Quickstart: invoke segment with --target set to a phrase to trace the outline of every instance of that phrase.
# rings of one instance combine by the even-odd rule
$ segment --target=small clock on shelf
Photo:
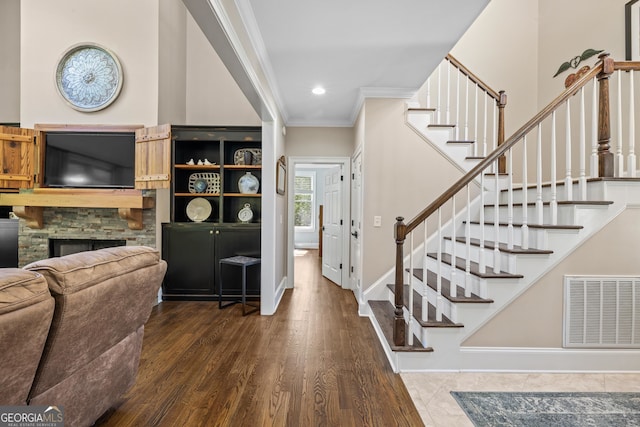
[[[252,220],[253,216],[253,212],[249,203],[245,203],[243,208],[239,210],[239,211],[237,216],[241,223],[248,223]]]

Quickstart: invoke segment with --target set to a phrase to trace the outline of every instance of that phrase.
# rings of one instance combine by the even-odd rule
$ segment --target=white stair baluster
[[[471,248],[470,225],[471,220],[470,207],[471,200],[470,191],[470,186],[468,183],[466,187],[467,190],[466,195],[467,195],[466,206],[466,222],[465,233],[466,256],[464,288],[465,290],[465,297],[471,297],[471,275],[470,271],[471,255]]]
[[[441,119],[441,111],[442,107],[441,103],[442,101],[441,97],[442,75],[441,69],[442,67],[440,64],[437,69],[437,93],[436,116],[436,124],[442,124]]]
[[[431,74],[427,80],[426,89],[426,102],[425,107],[427,108],[431,108],[431,94],[432,76]]]
[[[614,176],[619,177],[624,177],[624,160],[622,150],[623,133],[622,128],[623,130],[622,121],[623,123],[622,114],[622,88],[621,90],[622,73],[617,71],[617,130],[616,153],[614,163]]]
[[[479,224],[480,231],[479,240],[479,269],[480,273],[486,273],[485,245],[485,190],[485,177],[486,169],[480,173],[480,201]]]
[[[552,122],[551,125],[551,163],[550,167],[551,177],[551,190],[550,213],[551,217],[550,224],[557,225],[557,174],[556,165],[557,161],[556,148],[556,111],[554,110],[551,115]]]
[[[565,134],[565,181],[564,179],[566,200],[573,200],[572,191],[572,155],[571,146],[572,146],[571,139],[572,139],[571,132],[571,114],[570,103],[568,99],[566,102],[566,111]]]
[[[465,94],[465,100],[464,105],[465,111],[464,116],[465,114],[464,135],[464,141],[468,140],[469,122],[469,78],[467,75],[466,79]]]
[[[455,117],[456,115],[455,122],[455,139],[459,141],[460,135],[460,105],[459,107],[460,101],[460,77],[462,73],[456,68],[457,73],[456,86],[456,106]]]
[[[488,104],[490,97],[485,92],[484,101],[484,108],[483,106],[484,111],[483,118],[483,134],[482,149],[481,156],[486,158],[487,152],[487,130],[488,116],[489,108]]]
[[[452,199],[452,209],[451,232],[451,255],[450,289],[450,296],[456,297],[457,291],[457,277],[456,260],[457,256],[456,245],[456,199],[455,194]]]
[[[408,293],[409,291],[408,300],[409,324],[408,345],[413,345],[413,337],[414,335],[412,331],[413,330],[412,326],[414,322],[413,309],[413,276],[414,242],[414,234],[412,231],[410,234],[410,249],[409,264],[409,268]]]
[[[586,168],[586,149],[587,151],[586,143],[585,104],[585,88],[583,87],[580,91],[580,100],[579,145],[580,145],[579,152],[579,163],[580,161],[579,170],[579,199],[583,201],[587,200],[587,191]]]
[[[423,245],[423,272],[422,283],[423,287],[422,298],[422,310],[421,317],[423,321],[428,321],[428,288],[427,275],[428,263],[427,259],[428,255],[428,247],[427,243],[428,241],[427,222],[426,218],[423,224],[424,228]]]
[[[528,158],[527,153],[527,138],[526,134],[523,138],[522,146],[522,197],[521,199],[523,207],[521,233],[521,245],[522,249],[529,249],[528,220],[528,179],[527,162]]]
[[[479,131],[478,120],[478,85],[476,82],[475,86],[474,105],[474,138],[473,136],[474,145],[473,143],[474,148],[473,153],[474,151],[474,156],[478,156]]]
[[[438,240],[437,253],[436,257],[437,261],[437,293],[436,316],[436,320],[441,322],[442,318],[442,241],[443,237],[442,230],[442,217],[441,208],[438,208],[438,225],[437,223],[438,231],[437,236]]]
[[[513,249],[514,245],[514,230],[513,219],[514,215],[513,206],[513,155],[512,157],[513,150],[509,148],[508,153],[507,176],[508,182],[508,193],[507,216],[507,222],[508,232],[507,245],[508,249]]]
[[[636,172],[637,166],[636,166],[635,143],[636,136],[635,129],[635,102],[634,75],[635,71],[629,71],[629,92],[630,96],[629,101],[629,117],[631,118],[629,121],[629,147],[627,173],[627,177],[636,177]]]
[[[542,183],[542,124],[540,123],[537,127],[537,134],[536,167],[536,220],[537,224],[543,224],[543,206]]]
[[[451,90],[451,69],[452,65],[447,61],[445,61],[447,74],[446,99],[446,124],[451,124],[450,117]]]
[[[591,177],[598,177],[599,174],[598,169],[598,157],[597,153],[598,141],[598,135],[597,131],[598,123],[598,89],[597,80],[594,76],[593,83],[592,105],[591,124],[591,141],[592,145],[591,146],[590,169]]]
[[[498,246],[500,239],[499,234],[499,196],[500,192],[499,183],[499,173],[498,160],[495,160],[494,165],[495,186],[494,190],[495,192],[494,199],[494,249],[493,256],[494,254],[493,273],[500,273],[500,252]]]

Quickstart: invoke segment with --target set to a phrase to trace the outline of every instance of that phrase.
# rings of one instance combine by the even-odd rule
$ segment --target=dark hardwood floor
[[[271,316],[250,315],[242,318],[239,304],[220,311],[214,302],[163,302],[154,309],[146,326],[139,373],[136,384],[127,395],[120,406],[98,421],[101,426],[330,426],[423,426],[422,422],[399,375],[393,373],[368,318],[359,317],[353,292],[342,289],[321,276],[319,259],[315,250],[296,258],[296,290],[287,290],[276,314]]]

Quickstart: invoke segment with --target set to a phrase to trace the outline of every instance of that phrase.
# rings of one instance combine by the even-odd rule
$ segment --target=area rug
[[[616,393],[596,392],[592,393],[564,392],[464,392],[452,391],[451,393],[475,426],[494,426],[585,427],[589,426],[606,427],[640,426],[640,393]]]

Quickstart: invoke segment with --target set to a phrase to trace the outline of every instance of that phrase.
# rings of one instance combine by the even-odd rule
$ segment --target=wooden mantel
[[[31,228],[38,229],[43,229],[43,207],[112,208],[117,208],[120,217],[127,220],[129,228],[133,230],[141,230],[143,226],[143,209],[154,208],[154,198],[143,196],[141,190],[125,189],[70,189],[48,188],[37,188],[30,192],[14,193],[0,193],[0,206],[12,206],[15,214],[26,221],[26,225]]]

